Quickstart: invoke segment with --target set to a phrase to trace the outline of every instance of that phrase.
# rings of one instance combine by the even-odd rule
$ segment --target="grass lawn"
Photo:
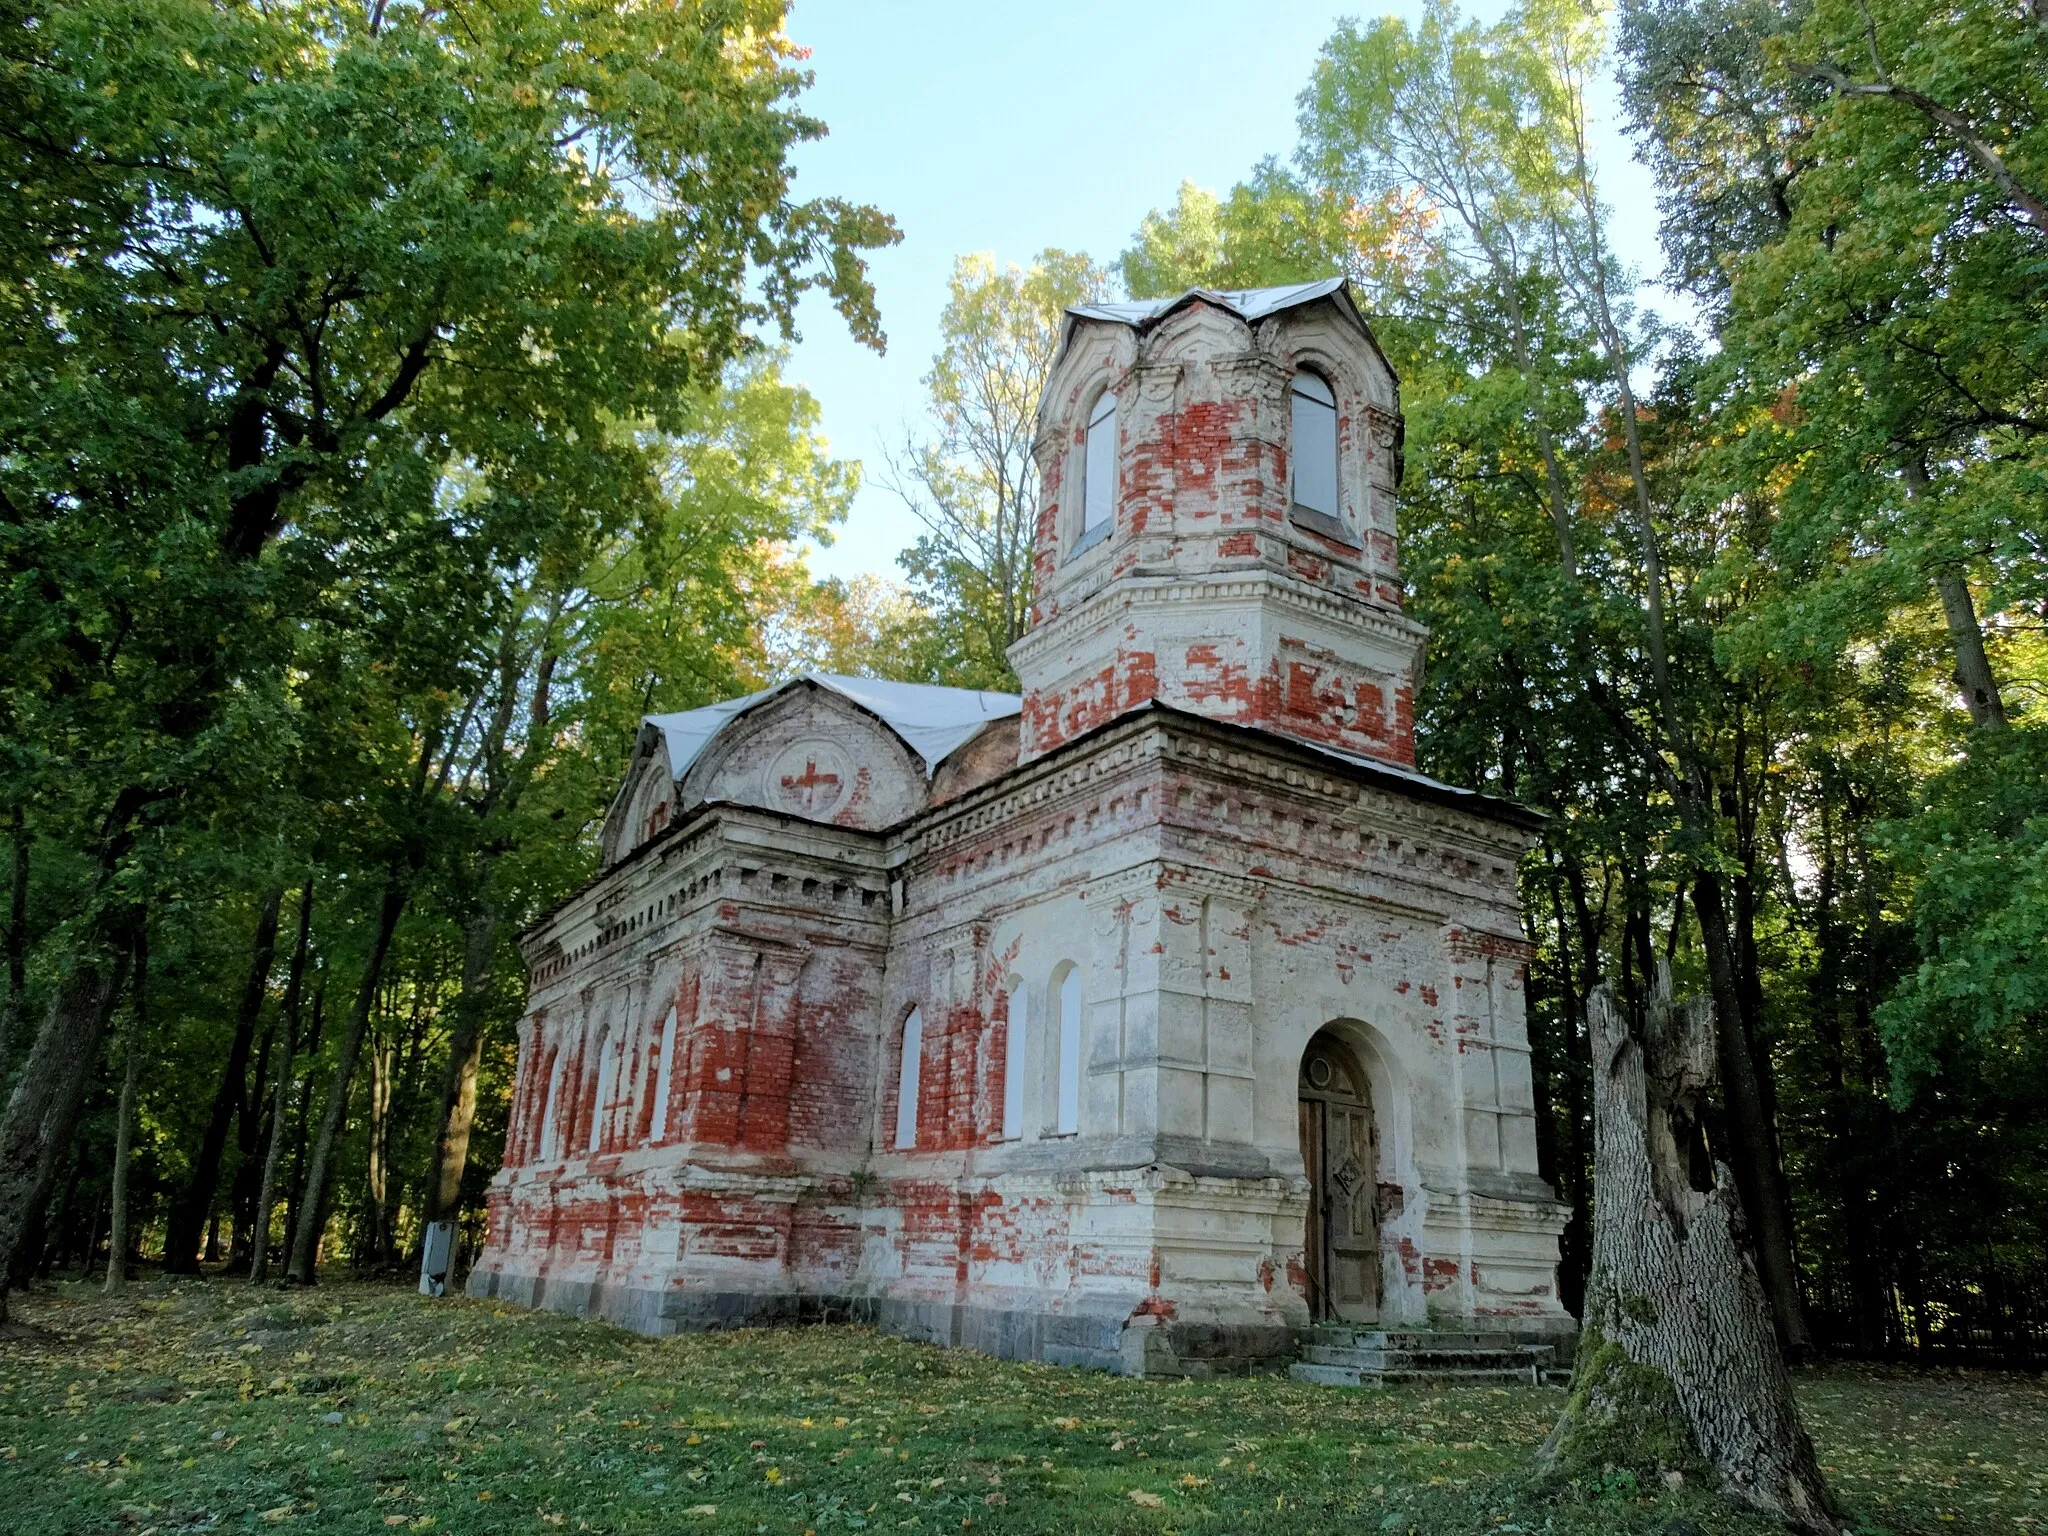
[[[1650,1497],[1627,1480],[1545,1501],[1519,1478],[1563,1398],[1549,1388],[1344,1391],[1269,1379],[1169,1385],[978,1358],[840,1328],[646,1339],[599,1324],[343,1284],[295,1295],[218,1281],[143,1285],[116,1303],[72,1287],[16,1297],[17,1336],[0,1343],[0,1532],[367,1532],[846,1532],[1669,1532],[1672,1536],[1763,1531],[1692,1488]],[[1805,1376],[1800,1391],[1823,1461],[1863,1532],[2026,1532],[2048,1523],[2048,1389],[2037,1381],[1832,1368]]]

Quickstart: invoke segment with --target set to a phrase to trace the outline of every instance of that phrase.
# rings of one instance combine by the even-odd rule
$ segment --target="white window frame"
[[[617,1092],[617,1052],[608,1032],[600,1037],[598,1067],[587,1149],[587,1153],[594,1154],[601,1150],[609,1103]]]
[[[659,1144],[665,1140],[672,1093],[673,1059],[676,1043],[677,1011],[672,1004],[666,1012],[661,1026],[654,1108],[648,1134],[649,1144]]]
[[[1082,1030],[1081,1025],[1082,1004],[1080,971],[1078,965],[1069,965],[1056,982],[1058,1032],[1056,1050],[1054,1135],[1078,1134],[1079,1124]]]
[[[1297,370],[1290,385],[1289,491],[1291,504],[1344,523],[1340,450],[1338,412],[1334,388],[1326,378],[1310,369]],[[1326,467],[1328,471],[1328,486],[1304,485],[1302,472],[1305,467]],[[1327,433],[1326,441],[1311,442],[1306,439]],[[1318,505],[1326,489],[1329,506]]]
[[[894,1146],[902,1151],[915,1148],[921,1082],[922,1022],[920,1009],[913,1007],[904,1020],[901,1033],[901,1055]]]
[[[1082,451],[1082,503],[1079,538],[1082,543],[1092,542],[1092,536],[1114,524],[1119,464],[1119,401],[1114,391],[1104,389],[1091,406]]]
[[[1020,983],[1008,993],[1008,1018],[1005,1057],[1002,1137],[1006,1140],[1020,1139],[1024,1134],[1026,1073],[1028,1069],[1029,1009],[1025,989]]]
[[[545,1092],[542,1115],[540,1157],[543,1162],[554,1161],[560,1154],[562,1136],[559,1121],[561,1109],[561,1083],[567,1068],[568,1052],[557,1047]]]

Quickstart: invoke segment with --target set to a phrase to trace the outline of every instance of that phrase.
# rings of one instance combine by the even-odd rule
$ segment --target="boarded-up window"
[[[920,1012],[913,1007],[903,1026],[898,1100],[894,1144],[899,1150],[915,1146],[918,1112],[922,1049],[922,1024]]]
[[[1058,1036],[1057,1093],[1055,1131],[1061,1135],[1078,1132],[1081,1054],[1081,990],[1078,969],[1069,966],[1057,984],[1059,1019]]]
[[[1292,500],[1296,505],[1332,518],[1339,517],[1337,412],[1334,395],[1327,381],[1307,371],[1296,373],[1293,383],[1290,458],[1292,473]]]
[[[1117,399],[1113,393],[1105,391],[1097,400],[1090,415],[1086,439],[1083,532],[1087,533],[1110,522],[1113,515],[1117,462]]]

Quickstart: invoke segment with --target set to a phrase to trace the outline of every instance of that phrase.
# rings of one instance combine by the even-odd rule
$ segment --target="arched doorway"
[[[1377,1209],[1378,1140],[1368,1080],[1350,1047],[1326,1030],[1314,1037],[1303,1056],[1299,1080],[1300,1147],[1311,1190],[1305,1249],[1311,1315],[1319,1320],[1370,1321],[1378,1319],[1381,1283]]]

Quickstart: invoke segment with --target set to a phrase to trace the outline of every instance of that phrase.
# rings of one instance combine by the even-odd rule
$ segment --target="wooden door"
[[[1301,1145],[1305,1171],[1311,1190],[1304,1245],[1308,1300],[1311,1317],[1320,1320],[1330,1315],[1326,1307],[1327,1274],[1323,1188],[1324,1105],[1318,1100],[1303,1098],[1299,1104]]]
[[[1381,1278],[1377,1213],[1377,1134],[1366,1080],[1341,1044],[1317,1038],[1304,1059],[1300,1089],[1300,1124],[1304,1167],[1313,1192],[1305,1239],[1310,1305],[1314,1317],[1373,1322],[1378,1316]]]

